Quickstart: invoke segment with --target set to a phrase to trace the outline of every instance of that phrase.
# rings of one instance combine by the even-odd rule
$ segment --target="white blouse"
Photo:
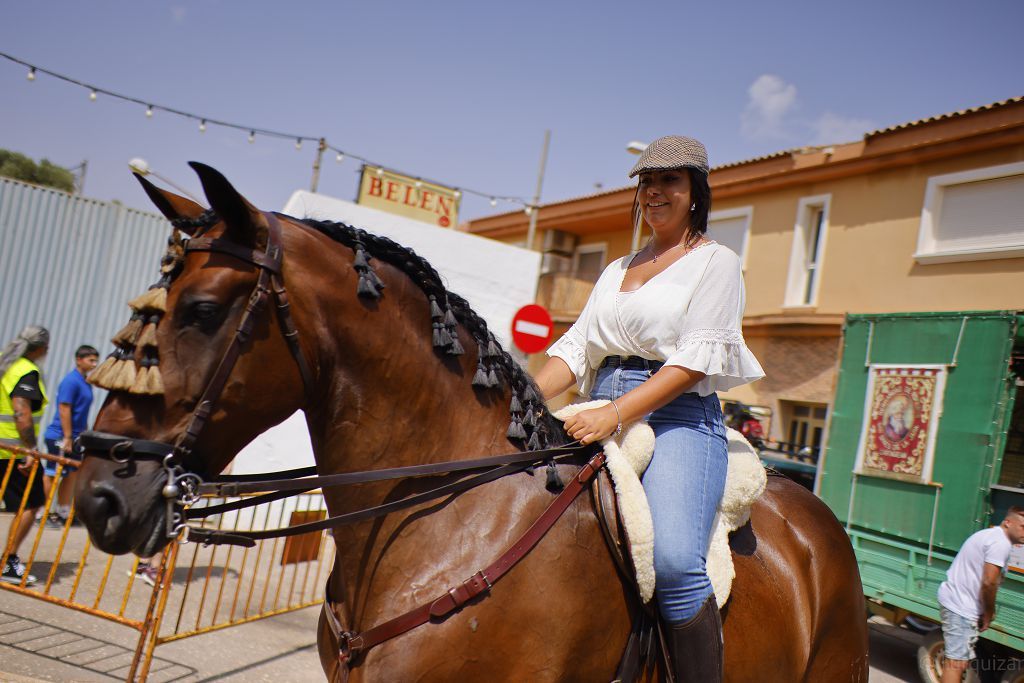
[[[547,352],[548,356],[561,358],[575,375],[582,395],[589,395],[598,368],[606,356],[636,356],[705,373],[706,377],[689,390],[704,396],[748,383],[765,376],[761,366],[745,344],[741,330],[745,299],[741,264],[738,256],[728,248],[714,242],[708,242],[681,257],[634,291],[620,292],[622,283],[633,253],[610,263],[598,280],[579,319]]]

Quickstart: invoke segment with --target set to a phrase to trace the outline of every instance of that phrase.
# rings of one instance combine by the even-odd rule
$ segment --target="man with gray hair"
[[[2,496],[7,511],[17,512],[24,501],[25,508],[11,523],[3,553],[7,555],[0,580],[9,583],[30,585],[37,580],[28,574],[18,555],[18,550],[31,529],[37,511],[46,503],[41,471],[33,471],[37,460],[31,456],[18,463],[19,456],[3,449],[4,444],[36,449],[36,429],[47,401],[46,390],[38,364],[49,350],[50,334],[43,326],[31,325],[24,328],[0,353],[0,462],[7,459],[6,467],[0,475],[9,470],[9,480]]]

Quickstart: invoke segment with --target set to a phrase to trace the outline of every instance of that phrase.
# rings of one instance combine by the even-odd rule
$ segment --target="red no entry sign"
[[[553,332],[553,321],[546,309],[536,304],[529,304],[519,309],[514,316],[512,322],[512,338],[515,346],[525,353],[535,353],[543,350],[551,339]]]

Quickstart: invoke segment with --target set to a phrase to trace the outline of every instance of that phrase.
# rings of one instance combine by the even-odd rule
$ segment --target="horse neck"
[[[463,329],[461,337],[466,352],[458,357],[436,352],[432,345],[428,302],[413,284],[390,278],[383,298],[371,306],[362,305],[344,283],[336,288],[351,300],[339,316],[336,302],[325,320],[332,320],[334,343],[321,351],[327,373],[325,395],[306,410],[320,471],[348,471],[471,458],[514,449],[504,436],[509,423],[510,388],[479,390],[470,385],[476,367],[477,349],[474,341]]]
[[[368,470],[467,459],[516,450],[505,437],[509,422],[510,388],[480,390],[472,387],[478,352],[475,341],[463,329],[459,335],[466,352],[460,356],[439,355],[431,345],[430,307],[421,291],[399,279],[389,278],[384,296],[371,307],[355,301],[354,287],[340,286],[350,299],[342,314],[336,308],[330,317],[335,345],[324,349],[324,369],[329,380],[324,398],[311,404],[306,412],[320,473]],[[330,592],[348,605],[366,605],[368,585],[365,580],[369,557],[387,552],[379,545],[385,532],[409,513],[396,513],[381,521],[383,528],[372,522],[336,529],[334,535],[338,551]],[[435,477],[415,480],[355,486],[324,492],[331,515],[370,507],[439,485]],[[416,566],[401,552],[383,561]],[[417,529],[441,523],[432,515],[417,521]]]

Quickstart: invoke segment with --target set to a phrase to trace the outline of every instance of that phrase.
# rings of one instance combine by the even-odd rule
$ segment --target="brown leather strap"
[[[267,245],[264,253],[244,248],[227,240],[202,237],[190,239],[186,245],[186,251],[207,251],[224,253],[256,265],[260,270],[257,282],[237,327],[235,335],[225,352],[190,419],[185,431],[175,445],[175,453],[184,459],[188,456],[206,423],[230,376],[244,345],[250,337],[257,317],[265,307],[272,288],[277,302],[278,317],[282,332],[299,368],[307,395],[313,390],[313,376],[298,343],[298,333],[291,318],[289,305],[283,283],[280,279],[282,253],[280,223],[272,213],[264,212],[268,226]]]
[[[375,646],[432,620],[440,620],[483,593],[489,591],[515,564],[529,553],[554,525],[569,506],[588,485],[605,461],[603,450],[594,455],[578,472],[527,531],[493,563],[447,591],[443,595],[404,614],[361,633],[343,631],[336,618],[326,620],[339,644],[339,664],[344,668],[350,667],[354,660]],[[329,613],[333,612],[327,597],[325,611]]]
[[[291,315],[289,302],[280,270],[272,271],[270,281],[276,303],[276,310],[281,331],[298,366],[307,398],[315,387],[313,374],[301,350],[298,339],[298,332]],[[272,246],[280,263],[281,241],[281,226],[275,215],[269,212],[264,212],[268,225],[268,253]]]
[[[596,445],[580,446],[575,442],[539,450],[523,451],[463,460],[449,460],[441,462],[364,471],[312,476],[305,475],[315,474],[315,467],[256,475],[228,476],[206,481],[199,486],[198,492],[221,497],[234,497],[247,493],[290,490],[300,492],[318,487],[323,488],[454,473],[487,468],[510,464],[528,464],[567,457],[588,455],[596,450]],[[267,479],[257,478],[277,475],[281,478]]]
[[[225,239],[217,239],[206,237],[190,238],[186,243],[185,248],[186,253],[203,251],[226,254],[247,262],[274,273],[280,273],[281,267],[280,253],[266,253],[248,249]]]
[[[220,396],[241,353],[242,347],[249,339],[258,314],[265,306],[268,295],[269,271],[261,269],[257,284],[250,297],[237,327],[236,332],[194,411],[184,432],[175,445],[175,452],[183,458],[187,457],[211,414],[215,403]]]
[[[312,372],[301,350],[298,339],[298,332],[293,322],[290,312],[290,305],[284,285],[278,275],[273,275],[270,279],[271,285],[276,303],[276,310],[281,331],[298,366],[307,396],[311,393],[315,385]]]
[[[527,465],[504,465],[480,474],[421,493],[377,506],[335,516],[320,520],[282,528],[253,531],[226,532],[213,528],[189,527],[190,540],[210,545],[229,544],[253,547],[256,540],[305,534],[363,521],[379,517],[440,498],[454,495],[524,469]],[[186,518],[192,518],[186,511]]]

